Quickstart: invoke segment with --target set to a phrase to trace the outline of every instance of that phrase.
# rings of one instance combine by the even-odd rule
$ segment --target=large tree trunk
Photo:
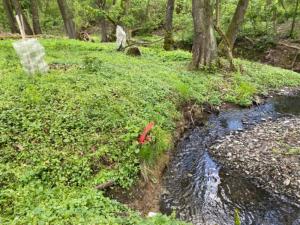
[[[39,20],[39,16],[38,5],[37,0],[33,0],[29,1],[31,2],[31,9],[32,19],[33,29],[35,34],[40,34],[42,33]]]
[[[294,12],[292,24],[290,33],[290,37],[293,37],[294,36],[294,32],[296,21],[297,14],[299,5],[299,0],[297,0],[296,3],[295,10]]]
[[[19,0],[12,0],[12,3],[16,12],[16,14],[20,17],[22,16],[23,21],[25,30],[25,33],[28,35],[33,35],[33,32],[24,13],[23,12],[21,6],[19,2]]]
[[[164,45],[164,49],[167,50],[171,50],[173,45],[173,37],[172,33],[173,23],[173,16],[175,0],[168,0],[167,2],[166,15],[165,28]]]
[[[105,16],[101,16],[101,17],[97,19],[100,21],[101,37],[101,42],[109,42],[108,33],[108,22]],[[107,9],[107,5],[106,0],[95,0],[95,3],[97,7],[103,11],[106,11]]]
[[[57,0],[57,2],[59,6],[60,11],[63,19],[66,32],[69,38],[74,39],[76,39],[76,35],[75,24],[73,20],[73,15],[68,6],[66,0]]]
[[[232,50],[237,37],[238,32],[243,22],[246,12],[249,2],[249,0],[239,0],[235,13],[233,17],[226,33],[226,36],[229,42],[231,50]],[[223,40],[220,45],[221,45],[221,49],[224,42],[224,40]]]
[[[193,69],[197,69],[205,66],[209,66],[215,61],[217,57],[217,53],[216,40],[213,29],[213,11],[212,0],[192,0],[192,10],[194,26],[194,37],[192,53],[193,53],[192,61],[191,65]]]
[[[6,13],[10,28],[11,32],[13,33],[17,33],[19,32],[16,21],[13,11],[12,5],[10,0],[3,0],[4,9]]]

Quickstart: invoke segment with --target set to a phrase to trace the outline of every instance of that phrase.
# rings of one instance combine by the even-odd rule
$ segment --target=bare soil
[[[286,39],[280,40],[276,42],[264,43],[259,43],[259,40],[253,40],[245,38],[246,39],[240,39],[236,41],[234,55],[237,57],[241,57],[250,60],[258,61],[262,63],[268,64],[274,66],[292,70],[296,72],[300,72],[300,40],[292,40]]]

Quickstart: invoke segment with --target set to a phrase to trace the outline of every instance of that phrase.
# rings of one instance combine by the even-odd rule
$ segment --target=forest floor
[[[259,40],[252,40],[248,38],[244,38],[237,41],[235,48],[235,55],[238,57],[244,58],[249,60],[256,61],[274,66],[283,68],[295,71],[300,73],[300,40],[286,39],[280,39],[275,41]]]
[[[151,172],[155,167],[158,158],[173,148],[176,127],[183,119],[180,107],[187,103],[194,103],[198,105],[211,105],[218,108],[224,101],[244,106],[251,105],[255,97],[286,86],[295,87],[300,85],[300,75],[294,72],[243,60],[236,60],[241,72],[229,73],[225,70],[188,71],[187,67],[191,59],[191,54],[184,51],[165,52],[159,46],[141,47],[142,57],[131,57],[121,52],[117,52],[114,44],[87,43],[73,40],[57,39],[41,39],[46,51],[46,59],[50,67],[50,73],[43,75],[28,76],[23,71],[18,58],[12,46],[13,40],[0,41],[0,159],[0,224],[25,224],[41,222],[57,224],[93,224],[97,223],[110,224],[169,224],[172,219],[164,216],[144,219],[136,212],[106,196],[103,191],[95,190],[97,185],[112,181],[119,187],[127,189],[133,186],[140,177],[155,183],[155,177]],[[152,121],[156,122],[151,134],[152,140],[143,146],[138,143],[137,138],[147,124]]]

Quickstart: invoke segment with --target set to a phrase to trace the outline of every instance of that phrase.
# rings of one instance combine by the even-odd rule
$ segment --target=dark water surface
[[[207,151],[208,147],[221,137],[233,132],[239,132],[265,120],[272,120],[287,114],[300,115],[300,95],[296,96],[279,96],[268,100],[265,104],[249,109],[235,109],[222,112],[218,115],[211,115],[204,126],[196,128],[188,132],[181,142],[179,142],[172,160],[164,176],[164,189],[161,200],[161,213],[171,214],[174,210],[179,218],[196,224],[213,225],[230,225],[234,224],[234,210],[238,208],[242,224],[261,225],[300,225],[300,206],[291,202],[287,199],[276,197],[257,187],[248,180],[221,167],[210,156]]]

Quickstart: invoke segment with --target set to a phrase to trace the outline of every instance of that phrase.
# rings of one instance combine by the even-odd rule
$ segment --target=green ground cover
[[[0,224],[170,224],[171,219],[163,216],[146,220],[116,201],[103,196],[102,192],[95,190],[94,186],[112,179],[123,188],[129,188],[137,180],[142,162],[151,167],[155,162],[156,157],[172,147],[172,135],[176,122],[181,119],[179,106],[186,101],[194,101],[200,104],[207,103],[218,105],[225,101],[243,105],[250,105],[254,95],[287,86],[300,86],[300,75],[290,71],[241,60],[235,61],[243,67],[242,73],[226,74],[218,70],[205,71],[188,71],[187,66],[192,54],[182,51],[165,52],[160,47],[142,48],[142,57],[135,58],[116,51],[114,44],[86,43],[72,40],[56,39],[41,40],[47,52],[46,60],[51,66],[50,73],[43,75],[27,76],[22,70],[19,60],[12,47],[12,41],[0,41]],[[152,141],[142,147],[137,142],[138,135],[149,121],[154,121],[156,125],[152,133]]]

